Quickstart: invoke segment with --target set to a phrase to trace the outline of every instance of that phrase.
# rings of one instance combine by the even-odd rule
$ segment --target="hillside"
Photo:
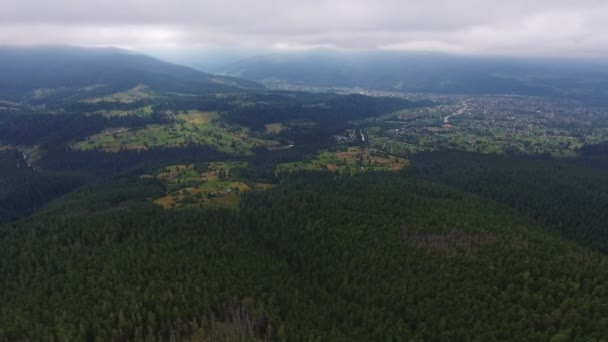
[[[140,54],[115,48],[86,48],[67,46],[50,46],[48,47],[0,47],[0,99],[22,102],[45,103],[68,99],[75,100],[104,96],[129,91],[138,91],[144,94],[137,94],[141,97],[157,92],[162,93],[189,93],[199,94],[204,93],[241,91],[247,89],[258,89],[262,87],[254,82],[225,77],[215,76],[186,67],[173,64]]]
[[[18,99],[0,101],[0,303],[0,341],[56,340],[61,341],[326,341],[601,340],[608,329],[608,240],[607,107],[551,96],[560,92],[559,87],[513,83],[516,91],[542,90],[540,97],[501,95],[418,95],[408,98],[385,91],[371,95],[260,89],[253,82],[213,76],[120,50],[53,48],[44,65],[42,52],[28,59],[12,53],[13,82],[2,88]],[[401,75],[388,63],[366,71],[352,63],[316,64],[311,58],[308,69],[292,70],[286,76],[313,81],[321,75],[329,85],[368,81],[373,88]],[[418,85],[430,92],[441,79],[459,79],[453,91],[505,91],[504,84],[478,82],[485,65],[459,65],[460,75],[433,69],[438,61],[420,57],[418,66],[430,74],[428,83],[421,74]],[[524,78],[541,66],[519,67],[509,71]],[[274,80],[266,83],[280,88],[284,83]]]
[[[364,89],[389,91],[449,94],[507,94],[541,96],[566,96],[579,99],[599,101],[603,100],[608,91],[608,64],[595,60],[574,60],[550,58],[520,58],[472,56],[463,56],[433,53],[393,52],[345,52],[320,50],[309,52],[280,53],[258,56],[227,65],[217,70],[218,73],[250,79],[278,88],[296,85],[305,88],[309,87],[350,88],[359,87]]]
[[[141,200],[163,192],[157,181],[126,179],[84,189],[50,207],[48,212],[0,230],[0,298],[4,304],[0,310],[0,339],[17,340],[53,337],[59,340],[141,340],[152,338],[201,341],[214,340],[434,340],[501,339],[535,340],[600,339],[608,328],[605,284],[608,278],[606,257],[549,234],[544,228],[494,203],[469,194],[402,175],[342,177],[310,174],[293,178],[277,188],[245,195],[238,211],[190,209],[162,211]]]

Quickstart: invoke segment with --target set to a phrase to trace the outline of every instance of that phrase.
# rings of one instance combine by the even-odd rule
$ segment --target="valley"
[[[444,97],[437,97],[438,106],[399,112],[357,122],[358,126],[368,130],[373,147],[388,148],[394,152],[409,154],[418,152],[447,149],[486,153],[539,155],[544,153],[559,157],[576,156],[576,151],[586,144],[598,144],[598,137],[605,137],[608,132],[607,117],[602,108],[582,105],[576,102],[564,102],[546,99],[525,97]]]
[[[481,93],[464,86],[461,92],[406,92],[404,82],[399,89],[373,90],[336,83],[316,88],[265,88],[255,82],[207,74],[139,55],[105,50],[58,49],[75,57],[58,58],[56,48],[46,53],[49,69],[67,62],[84,66],[81,74],[70,69],[49,78],[29,76],[21,87],[0,87],[0,302],[0,341],[54,340],[59,341],[319,341],[602,340],[608,330],[608,108],[600,102],[535,93],[519,83],[518,91]],[[0,70],[37,70],[26,61],[6,58]],[[505,79],[504,75],[487,81],[486,85]],[[98,54],[108,65],[99,65]]]
[[[139,86],[123,94],[82,101],[76,105],[69,103],[59,113],[81,108],[87,112],[79,114],[37,113],[30,117],[69,117],[76,129],[72,131],[46,132],[40,135],[11,137],[11,132],[17,132],[20,124],[31,125],[31,121],[8,119],[0,127],[8,132],[5,149],[14,144],[26,155],[30,168],[61,172],[64,165],[72,165],[77,158],[91,165],[113,163],[120,169],[126,170],[152,163],[159,167],[144,175],[167,183],[167,192],[152,201],[167,209],[191,206],[235,208],[241,193],[268,188],[287,175],[305,172],[334,172],[353,175],[368,172],[398,172],[410,166],[410,158],[418,153],[447,150],[515,156],[544,156],[577,160],[580,148],[608,140],[608,115],[602,107],[586,106],[579,102],[517,96],[434,96],[413,101],[402,98],[366,97],[359,95],[337,95],[318,93],[215,94],[210,96],[191,97],[178,94],[158,96],[127,97],[147,89]],[[194,165],[203,165],[217,173],[231,175],[220,178],[215,174],[194,171]],[[57,141],[63,141],[65,150],[62,156],[51,154],[57,146]],[[362,101],[355,112],[348,103],[340,101],[346,98]],[[78,135],[85,120],[92,120],[92,126]],[[48,140],[44,134],[66,135]],[[231,165],[224,170],[217,169],[219,165]]]

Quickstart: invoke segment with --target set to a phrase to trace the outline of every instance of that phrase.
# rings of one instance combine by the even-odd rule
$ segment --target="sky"
[[[167,50],[218,48],[296,50],[316,48],[436,51],[467,54],[588,56],[608,56],[608,1],[601,0],[329,0],[63,0],[2,0],[0,4],[0,44],[69,44],[87,46],[114,46],[140,50]]]

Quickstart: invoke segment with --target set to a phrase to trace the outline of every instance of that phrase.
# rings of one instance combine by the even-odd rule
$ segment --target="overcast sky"
[[[50,44],[61,43],[91,46],[116,46],[138,49],[218,47],[293,49],[317,47],[364,49],[437,50],[445,52],[523,55],[608,55],[608,1],[602,0],[346,0],[64,0],[2,0],[0,4],[0,44]]]

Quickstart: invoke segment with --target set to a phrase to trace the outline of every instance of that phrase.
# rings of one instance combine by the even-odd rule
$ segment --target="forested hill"
[[[74,99],[119,93],[140,86],[148,87],[152,91],[195,94],[214,92],[227,92],[248,89],[261,89],[260,85],[253,82],[227,77],[215,76],[186,67],[173,64],[140,54],[115,48],[85,48],[68,46],[18,47],[3,46],[0,50],[0,99],[41,103],[47,103],[63,99]]]
[[[413,167],[410,172],[422,178],[446,184],[495,200],[515,209],[521,214],[544,223],[564,236],[608,254],[608,173],[605,168],[599,168],[600,162],[606,159],[591,159],[591,151],[601,151],[601,146],[591,147],[584,149],[590,151],[586,158],[571,160],[548,160],[528,158],[514,158],[502,156],[450,151],[417,154],[414,158]]]
[[[600,341],[608,330],[608,177],[606,170],[608,120],[603,107],[545,98],[494,96],[385,97],[286,90],[249,91],[258,84],[205,74],[121,50],[54,47],[0,53],[0,89],[18,100],[0,101],[0,341],[450,341],[479,340]],[[474,75],[463,77],[479,87]]]
[[[299,174],[273,189],[245,194],[238,211],[191,209],[161,211],[144,199],[164,191],[157,180],[137,178],[102,183],[99,188],[88,187],[49,207],[47,212],[4,228],[0,234],[0,340],[173,340],[182,341],[235,340],[282,341],[315,340],[489,340],[600,340],[608,329],[608,262],[605,256],[590,251],[547,232],[542,226],[515,215],[512,211],[493,202],[451,188],[423,181],[404,174],[365,174],[352,177],[329,174]]]

